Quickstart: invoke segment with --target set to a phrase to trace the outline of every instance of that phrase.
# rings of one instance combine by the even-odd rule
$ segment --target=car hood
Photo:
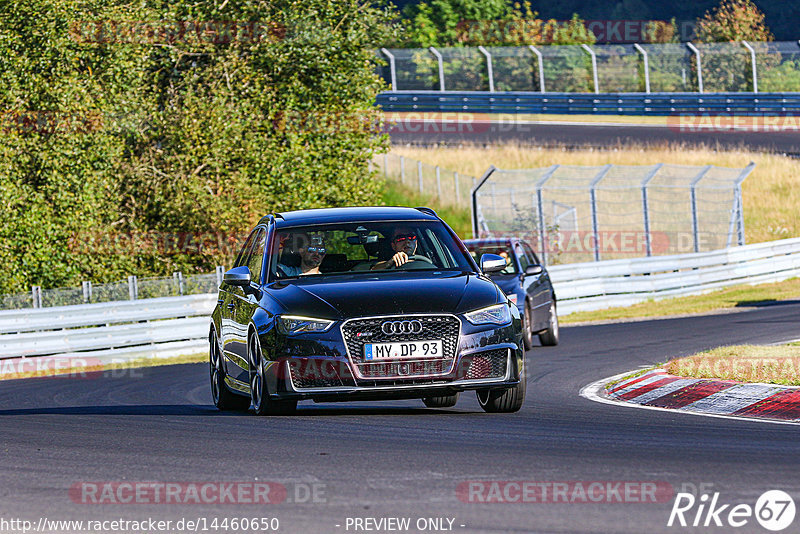
[[[330,276],[323,279],[300,279],[284,282],[277,282],[268,286],[270,296],[278,300],[288,313],[315,317],[344,319],[349,317],[423,313],[464,313],[502,301],[496,285],[488,278],[478,274],[445,272],[427,273],[400,272],[396,273],[383,273],[379,276],[357,275]]]

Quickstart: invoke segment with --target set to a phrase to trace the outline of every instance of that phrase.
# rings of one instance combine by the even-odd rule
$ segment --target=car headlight
[[[280,333],[286,335],[306,333],[319,333],[327,331],[333,325],[334,321],[298,316],[290,316],[286,315],[277,317],[277,328]]]
[[[468,321],[474,325],[491,324],[497,324],[499,325],[509,323],[511,320],[511,314],[507,304],[499,304],[477,310],[464,314],[464,316]]]

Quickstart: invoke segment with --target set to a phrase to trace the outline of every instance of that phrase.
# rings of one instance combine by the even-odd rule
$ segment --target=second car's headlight
[[[335,321],[298,316],[291,316],[285,315],[277,317],[277,327],[279,332],[285,335],[305,333],[319,333],[327,331]]]
[[[499,304],[464,314],[464,317],[471,323],[475,325],[490,324],[505,324],[511,321],[511,314],[507,304]]]

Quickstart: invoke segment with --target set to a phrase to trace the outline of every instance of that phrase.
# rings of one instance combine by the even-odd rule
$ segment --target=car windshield
[[[503,257],[506,261],[506,268],[499,272],[496,274],[517,274],[517,270],[515,262],[512,259],[513,252],[510,246],[504,245],[485,245],[479,246],[468,244],[467,246],[469,251],[476,263],[480,264],[480,259],[483,254],[494,254]]]
[[[442,224],[434,221],[383,222],[313,225],[278,228],[274,234],[269,265],[271,281],[305,276],[322,276],[347,273],[365,273],[374,275],[380,273],[403,270],[451,270],[471,273],[474,268],[469,262],[466,252]],[[404,263],[397,265],[391,258],[400,253],[405,254]]]

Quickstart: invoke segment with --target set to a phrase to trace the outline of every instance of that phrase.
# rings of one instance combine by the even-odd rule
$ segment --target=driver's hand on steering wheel
[[[387,265],[387,267],[391,266],[395,267],[399,267],[408,262],[411,261],[406,253],[401,251],[396,253],[390,260]]]

